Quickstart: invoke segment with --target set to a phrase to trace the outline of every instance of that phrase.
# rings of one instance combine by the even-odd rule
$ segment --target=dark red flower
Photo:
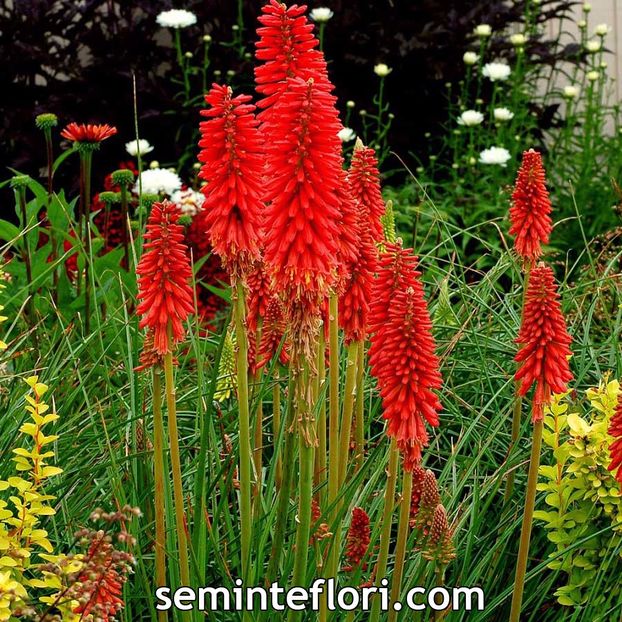
[[[248,103],[251,98],[247,95],[240,95],[234,98],[230,87],[215,84],[205,98],[210,107],[200,113],[209,119],[200,123],[201,134],[199,159],[203,164],[199,176],[206,182],[202,189],[205,199],[203,207],[207,229],[213,247],[233,274],[238,276],[250,267],[250,262],[258,256],[261,221],[264,165],[265,161],[261,136],[254,113],[255,106]]]
[[[272,121],[265,123],[265,135],[271,137],[267,144],[267,167],[266,200],[271,202],[266,210],[265,259],[271,270],[275,281],[275,290],[287,300],[307,300],[312,313],[317,313],[319,302],[334,282],[337,260],[340,215],[339,192],[342,165],[341,146],[337,133],[340,126],[335,106],[335,98],[311,80],[290,79],[286,90],[275,105]]]
[[[136,269],[138,276],[138,298],[140,302],[135,312],[142,317],[139,328],[149,327],[153,332],[154,348],[157,353],[164,354],[172,351],[175,344],[181,341],[185,334],[183,323],[194,310],[193,293],[190,284],[192,273],[182,226],[178,224],[179,210],[173,203],[166,201],[162,203],[154,203],[148,221],[145,236],[144,252]]]
[[[412,475],[413,480],[410,507],[410,523],[411,529],[415,524],[416,518],[418,514],[421,501],[422,489],[426,471],[421,465],[417,465],[413,468]]]
[[[515,376],[519,386],[519,395],[524,396],[535,383],[535,390],[533,398],[532,422],[540,421],[543,417],[543,407],[550,403],[552,393],[561,393],[567,390],[567,384],[572,378],[568,361],[571,351],[569,347],[572,340],[568,333],[561,307],[553,273],[549,266],[541,263],[531,269],[525,299],[522,324],[516,342],[522,346],[514,359],[520,364]]]
[[[317,49],[319,42],[313,33],[314,27],[305,16],[306,6],[293,5],[288,7],[283,3],[276,0],[271,0],[262,7],[262,15],[258,18],[262,26],[257,29],[259,40],[256,45],[256,58],[263,63],[255,68],[255,76],[258,92],[264,96],[259,102],[259,107],[265,109],[259,116],[262,121],[266,120],[270,109],[287,87],[287,79],[292,78],[299,78],[305,81],[312,78],[318,86],[331,90],[327,75],[326,63],[322,53]]]
[[[428,439],[425,423],[436,427],[439,423],[438,412],[442,407],[434,390],[441,387],[442,380],[439,368],[439,361],[435,353],[436,345],[432,333],[432,325],[417,267],[417,260],[410,249],[403,249],[398,245],[387,244],[387,249],[380,259],[379,273],[373,289],[370,322],[372,333],[369,357],[372,375],[377,379],[383,405],[383,417],[388,420],[387,434],[395,438],[404,458],[404,469],[411,470],[420,463],[422,446],[427,445]]]
[[[370,520],[368,514],[361,507],[354,507],[352,511],[352,517],[349,529],[348,528],[345,554],[348,564],[344,568],[345,572],[350,572],[361,566],[361,564],[368,550],[370,542]],[[361,569],[366,570],[366,565]]]
[[[616,479],[622,485],[622,389],[618,396],[618,400],[614,415],[611,420],[608,432],[614,439],[609,448],[611,461],[608,468],[611,472],[616,471]]]
[[[83,124],[71,123],[61,132],[61,136],[71,141],[79,143],[99,143],[117,133],[117,129],[107,124],[96,125],[92,124]]]
[[[368,222],[367,226],[371,229],[372,239],[377,242],[383,239],[383,228],[380,220],[385,211],[385,205],[381,195],[380,178],[377,160],[374,149],[364,146],[358,139],[353,152],[350,168],[348,172],[348,178],[353,197],[359,203],[359,209],[366,210]]]
[[[538,259],[542,253],[542,245],[548,243],[552,227],[552,223],[550,215],[552,208],[545,182],[545,174],[541,154],[532,149],[524,153],[512,196],[512,206],[509,211],[511,226],[509,233],[515,237],[515,250],[525,261],[532,262]]]
[[[266,269],[263,259],[259,258],[253,265],[246,278],[248,293],[246,298],[247,312],[247,325],[250,331],[255,331],[261,320],[265,317],[268,305],[274,294],[271,290],[271,279]]]

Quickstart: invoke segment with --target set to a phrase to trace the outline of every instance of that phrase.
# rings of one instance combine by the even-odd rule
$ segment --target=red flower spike
[[[415,525],[415,521],[419,511],[421,501],[423,484],[426,472],[422,466],[418,465],[413,468],[412,474],[413,478],[411,498],[410,509],[410,524],[411,528]]]
[[[283,3],[276,0],[270,0],[262,9],[262,14],[258,21],[263,25],[256,30],[260,38],[256,45],[256,58],[263,63],[255,69],[256,89],[264,97],[257,105],[265,110],[258,115],[263,122],[272,113],[270,109],[276,102],[287,87],[287,80],[294,77],[306,80],[311,79],[328,90],[332,89],[327,77],[326,63],[323,54],[317,49],[319,42],[313,33],[314,27],[305,16],[306,6],[293,5],[289,8]]]
[[[107,124],[98,125],[70,123],[65,129],[61,131],[61,136],[71,141],[79,143],[99,143],[117,133],[117,129]]]
[[[439,424],[438,412],[441,408],[440,402],[433,390],[441,388],[442,380],[439,368],[439,361],[435,353],[436,346],[432,333],[432,325],[419,273],[416,269],[417,260],[410,249],[403,250],[398,245],[387,245],[387,253],[383,254],[379,274],[373,292],[370,324],[374,326],[369,356],[372,375],[377,379],[384,410],[383,417],[388,420],[387,435],[395,438],[404,459],[404,469],[411,471],[420,464],[422,447],[427,445],[428,439],[425,423],[435,427]]]
[[[370,519],[366,512],[360,507],[355,507],[352,511],[352,517],[350,526],[348,530],[345,555],[349,565],[344,567],[344,571],[351,572],[360,566],[367,552],[370,542]],[[363,570],[367,569],[365,564]]]
[[[175,345],[183,339],[185,334],[183,323],[194,310],[193,293],[190,283],[192,272],[186,246],[183,241],[184,235],[182,226],[178,224],[179,210],[176,205],[168,201],[161,203],[154,203],[148,221],[145,236],[144,252],[136,269],[138,276],[138,298],[140,302],[135,312],[142,317],[139,325],[140,329],[148,327],[153,331],[153,345],[156,353],[163,355],[172,351]]]
[[[531,269],[525,300],[522,325],[516,342],[522,346],[514,359],[520,364],[514,378],[519,384],[519,395],[524,396],[535,383],[535,390],[533,398],[532,422],[542,421],[543,416],[543,407],[551,402],[552,393],[558,394],[567,390],[567,384],[573,377],[569,367],[568,358],[571,354],[569,346],[572,340],[568,333],[559,301],[559,296],[551,268],[542,262]]]
[[[360,214],[357,230],[359,235],[359,248],[357,260],[349,266],[349,272],[346,277],[342,293],[339,300],[339,323],[343,330],[346,344],[355,341],[361,341],[366,339],[368,324],[369,310],[377,261],[377,252],[367,222],[361,222]]]
[[[385,205],[381,195],[380,178],[377,159],[375,155],[375,151],[371,148],[364,146],[358,139],[353,152],[350,168],[348,172],[348,179],[354,199],[359,203],[359,207],[368,214],[368,227],[371,227],[371,233],[374,241],[380,241],[384,238],[383,229],[380,218],[385,213]]]
[[[552,208],[545,182],[545,174],[541,154],[532,149],[524,152],[512,197],[512,206],[509,212],[511,224],[509,233],[515,237],[515,251],[527,262],[534,262],[542,255],[542,244],[548,244],[549,238],[552,228],[552,223],[550,215]]]
[[[230,87],[215,84],[205,98],[210,107],[200,113],[209,119],[200,123],[201,134],[199,159],[203,164],[199,175],[206,183],[202,190],[205,197],[203,208],[208,233],[215,251],[223,260],[234,276],[239,276],[250,268],[250,262],[260,254],[258,248],[261,212],[263,208],[262,195],[264,163],[263,145],[253,105],[248,103],[251,98],[247,95],[240,95],[234,98]]]
[[[618,400],[615,412],[611,420],[608,432],[614,439],[609,448],[611,461],[608,468],[612,472],[617,470],[616,475],[616,479],[622,486],[622,389],[618,396]]]
[[[273,120],[264,124],[266,134],[271,138],[267,146],[267,174],[266,201],[271,202],[266,209],[265,238],[265,259],[274,277],[275,289],[288,301],[298,301],[307,315],[318,315],[320,300],[333,284],[337,265],[340,213],[338,190],[341,182],[341,145],[338,137],[339,123],[333,96],[310,80],[291,79],[285,92],[275,105]]]
[[[271,291],[271,280],[263,260],[256,260],[246,277],[246,282],[248,290],[246,301],[248,311],[247,316],[247,325],[250,331],[256,331],[260,319],[264,318],[266,314],[268,305],[273,295]]]

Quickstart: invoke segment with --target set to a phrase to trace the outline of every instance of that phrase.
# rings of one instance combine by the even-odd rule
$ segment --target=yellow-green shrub
[[[552,449],[551,463],[540,467],[541,480],[537,489],[546,492],[545,501],[550,510],[535,512],[535,518],[545,521],[548,538],[557,546],[548,567],[564,572],[567,582],[556,591],[558,603],[569,606],[578,606],[599,596],[592,593],[598,572],[612,573],[612,580],[606,582],[610,589],[606,597],[611,598],[611,589],[620,593],[618,558],[622,543],[622,495],[615,479],[607,469],[609,461],[608,447],[612,440],[607,431],[615,407],[620,386],[619,381],[606,378],[597,388],[587,390],[584,399],[571,406],[567,394],[555,396],[553,403],[545,415],[544,443]],[[604,565],[614,551],[618,551],[612,564]]]

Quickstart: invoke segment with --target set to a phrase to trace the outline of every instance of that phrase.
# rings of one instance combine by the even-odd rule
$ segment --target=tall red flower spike
[[[98,125],[70,123],[61,133],[61,136],[71,141],[79,143],[99,143],[117,133],[117,129],[107,124]]]
[[[139,325],[141,329],[147,327],[153,331],[153,346],[155,351],[162,355],[173,351],[174,346],[183,339],[185,334],[183,323],[194,310],[193,293],[190,283],[192,272],[186,246],[183,240],[184,236],[183,227],[177,223],[180,212],[176,205],[168,201],[153,204],[146,228],[144,251],[136,270],[138,275],[138,298],[140,302],[135,312],[142,317]]]
[[[387,244],[387,252],[381,255],[379,273],[373,290],[370,323],[373,328],[369,358],[372,375],[377,379],[383,406],[384,418],[388,420],[387,434],[395,438],[404,459],[404,469],[411,471],[420,464],[422,447],[427,445],[428,439],[425,423],[436,427],[439,423],[438,412],[442,407],[434,390],[441,387],[442,380],[439,368],[439,361],[435,353],[436,346],[432,333],[432,325],[417,267],[417,260],[410,249],[403,249],[398,245]]]
[[[354,507],[352,511],[352,517],[350,526],[348,530],[345,555],[348,563],[343,569],[347,572],[351,572],[360,566],[368,550],[370,541],[370,520],[365,510],[359,507]]]
[[[377,252],[371,234],[368,221],[364,218],[364,214],[360,210],[357,229],[359,239],[358,258],[348,266],[348,272],[345,278],[343,290],[339,299],[339,322],[344,331],[345,344],[355,341],[365,340],[367,334],[369,310],[377,261]]]
[[[372,239],[380,242],[383,238],[383,229],[380,218],[385,213],[385,205],[381,195],[380,178],[378,167],[378,162],[373,149],[365,146],[357,139],[348,173],[348,178],[354,199],[359,203],[360,208],[367,211],[369,222],[367,226],[371,228]]]
[[[199,175],[206,183],[202,189],[205,199],[203,206],[208,233],[215,251],[219,255],[236,278],[250,268],[250,262],[258,256],[261,212],[263,208],[262,197],[264,162],[263,145],[253,105],[248,103],[251,98],[247,95],[232,96],[231,87],[214,85],[205,98],[210,107],[200,113],[209,119],[200,123],[201,134],[199,159],[203,164]]]
[[[533,398],[532,422],[541,421],[543,417],[543,407],[550,403],[552,394],[566,391],[568,383],[573,377],[569,367],[568,358],[571,354],[569,346],[572,340],[568,333],[559,300],[559,296],[551,268],[541,262],[531,270],[525,300],[522,325],[516,342],[522,346],[514,359],[520,364],[515,376],[519,386],[519,395],[524,396],[535,383],[535,390]]]
[[[305,16],[306,6],[293,5],[289,8],[283,3],[276,0],[272,0],[261,8],[263,9],[258,21],[263,25],[256,31],[260,38],[256,45],[256,57],[263,63],[255,68],[255,76],[258,92],[265,97],[257,104],[265,110],[259,116],[264,121],[270,113],[270,109],[287,87],[287,79],[296,77],[305,80],[311,79],[328,90],[331,89],[327,76],[326,62],[322,53],[317,49],[319,42],[313,33],[314,27]]]
[[[335,279],[339,238],[340,207],[338,196],[342,168],[341,146],[338,136],[339,126],[334,97],[311,80],[290,79],[286,90],[274,106],[275,113],[272,121],[265,123],[266,133],[270,138],[267,144],[267,165],[266,200],[270,202],[266,210],[264,257],[272,272],[276,291],[284,296],[285,301],[303,301],[313,315],[319,314],[319,303]]]
[[[622,486],[622,389],[618,396],[618,400],[615,412],[611,420],[608,432],[614,439],[609,448],[611,460],[608,469],[613,472],[617,470],[616,475],[617,480]]]
[[[512,197],[512,206],[509,212],[511,223],[509,233],[515,237],[515,249],[525,262],[534,262],[542,255],[542,245],[548,243],[552,225],[550,214],[552,210],[551,203],[545,183],[545,174],[541,154],[532,149],[524,152]]]

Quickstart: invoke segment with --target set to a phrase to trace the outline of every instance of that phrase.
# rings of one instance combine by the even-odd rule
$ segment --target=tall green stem
[[[275,458],[275,482],[276,490],[279,491],[282,483],[282,461],[280,447],[276,445],[281,427],[281,395],[280,380],[278,370],[275,370],[274,383],[272,390],[273,416],[273,421],[272,423]]]
[[[314,455],[316,442],[316,434],[312,398],[312,380],[310,376],[310,365],[308,361],[303,361],[303,368],[297,379],[296,396],[296,417],[298,425],[299,455],[299,493],[298,520],[296,532],[294,569],[292,579],[292,586],[302,586],[306,584],[306,579],[312,512],[312,506]],[[288,620],[292,622],[300,618],[301,612],[290,610]]]
[[[395,505],[395,492],[398,468],[399,466],[399,451],[397,447],[396,441],[392,438],[390,448],[387,481],[385,492],[383,516],[382,519],[382,529],[380,537],[380,548],[375,573],[375,586],[381,586],[381,580],[385,577],[387,566],[391,536],[392,518]],[[378,622],[381,603],[377,597],[373,602],[372,611],[370,615],[369,622]]]
[[[90,278],[91,247],[90,224],[90,202],[91,184],[92,150],[84,145],[80,151],[81,173],[81,189],[80,206],[81,228],[83,247],[85,254],[85,268],[84,272],[85,286],[85,334],[90,333],[90,297],[91,293]],[[80,287],[81,279],[80,272],[78,272],[78,291]]]
[[[357,371],[356,387],[355,438],[355,455],[356,471],[360,470],[363,464],[365,448],[364,396],[365,351],[364,341],[359,341],[358,346]]]
[[[47,172],[47,193],[48,191],[47,205],[49,210],[51,204],[53,193],[53,146],[50,126],[44,129],[44,134],[46,146]],[[51,259],[53,263],[53,269],[52,276],[53,282],[52,297],[55,303],[58,301],[58,285],[59,279],[58,266],[56,265],[57,255],[57,243],[53,223],[51,223],[50,230],[50,241],[52,249],[51,255]]]
[[[391,597],[391,603],[398,602],[400,596],[401,590],[407,541],[410,525],[410,508],[412,493],[413,476],[412,471],[404,471],[402,495],[400,503],[400,510],[397,539],[395,551],[395,563],[392,576]],[[389,622],[392,622],[396,619],[397,611],[391,608],[388,617]]]
[[[338,298],[334,293],[329,300],[329,453],[328,476],[328,504],[331,505],[336,499],[339,486],[339,431],[340,427],[339,420],[339,349],[338,326]]]
[[[170,452],[173,481],[173,489],[178,547],[179,567],[181,581],[183,586],[190,586],[190,575],[185,520],[181,465],[176,405],[176,392],[173,374],[173,362],[172,353],[168,352],[164,358],[165,382]]]
[[[123,222],[122,227],[122,240],[124,252],[124,266],[128,271],[130,266],[129,247],[129,240],[128,197],[128,190],[126,184],[122,183],[120,191],[122,219]]]
[[[284,448],[282,462],[282,480],[278,500],[277,517],[271,550],[271,554],[265,581],[266,585],[270,585],[277,577],[284,542],[286,522],[290,499],[290,491],[292,483],[295,454],[295,433],[293,429],[294,419],[294,396],[293,365],[290,369],[290,379],[288,387],[288,399],[286,412]]]
[[[156,587],[166,586],[166,552],[165,503],[165,477],[164,454],[164,425],[161,406],[161,380],[159,368],[154,368],[152,377],[153,389],[153,433],[154,443],[153,452],[155,489],[154,494],[155,524],[155,553]],[[166,622],[167,616],[166,611],[158,611],[158,622]]]
[[[238,281],[234,286],[233,293],[234,320],[237,345],[237,386],[239,414],[239,461],[240,483],[239,496],[240,502],[241,544],[241,556],[242,578],[246,583],[249,579],[251,534],[252,530],[251,495],[251,462],[250,423],[248,385],[248,343],[245,319],[246,315],[244,293],[242,283]]]
[[[543,427],[543,421],[534,422],[533,433],[533,438],[524,511],[516,570],[510,618],[510,622],[519,622],[521,609],[532,528],[541,451]]]
[[[324,331],[323,325],[320,330],[319,338],[317,367],[318,371],[317,380],[317,398],[319,402],[317,406],[318,420],[317,426],[318,430],[318,449],[316,457],[317,476],[316,481],[319,491],[320,503],[320,507],[323,507],[326,496],[326,490],[324,485],[327,478],[327,432],[326,409],[325,400],[323,396],[323,389],[326,377],[326,366],[325,357],[326,347]]]
[[[339,461],[339,487],[341,488],[345,481],[347,470],[351,439],[352,423],[356,394],[357,361],[358,357],[358,342],[351,342],[347,348],[347,357],[346,378],[344,390],[343,409],[342,420],[340,432]]]

